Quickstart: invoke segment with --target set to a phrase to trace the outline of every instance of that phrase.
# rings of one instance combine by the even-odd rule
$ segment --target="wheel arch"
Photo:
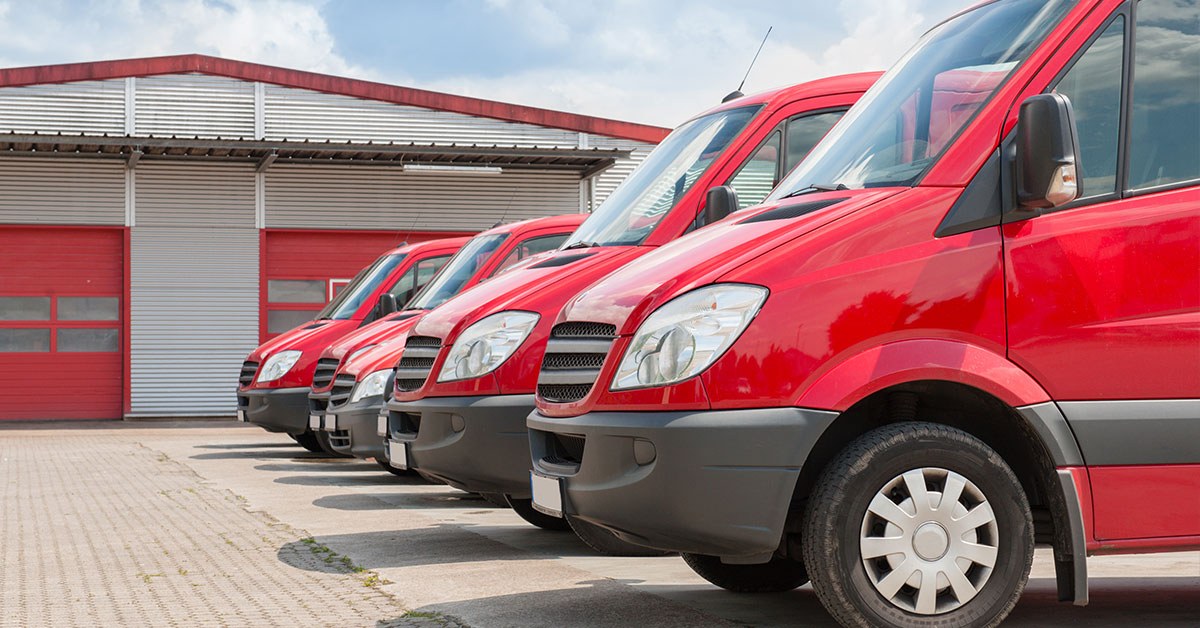
[[[1081,500],[1089,497],[1078,493],[1070,472],[1061,467],[1082,466],[1084,461],[1064,416],[1051,400],[1016,406],[985,389],[946,379],[915,379],[882,386],[848,404],[818,438],[800,470],[789,511],[783,548],[788,552],[797,545],[805,505],[823,468],[855,438],[881,426],[906,421],[923,421],[955,427],[975,436],[993,449],[1006,461],[1020,480],[1034,514],[1035,542],[1053,546],[1059,582],[1059,600],[1087,603],[1085,537]]]

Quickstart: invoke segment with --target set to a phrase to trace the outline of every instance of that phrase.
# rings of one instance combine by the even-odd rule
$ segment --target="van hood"
[[[402,356],[407,338],[412,327],[411,325],[399,329],[385,340],[353,356],[339,367],[338,374],[349,374],[358,379],[360,375],[368,374],[372,372],[394,368]]]
[[[410,333],[414,335],[438,337],[446,344],[451,342],[468,326],[488,315],[511,309],[533,311],[545,316],[553,316],[563,302],[588,285],[651,248],[643,246],[622,246],[560,250],[534,264],[499,275],[458,295],[426,314]]]
[[[738,212],[721,221],[664,245],[620,269],[578,294],[563,307],[556,322],[568,320],[612,323],[617,327],[619,335],[632,334],[646,315],[677,295],[711,283],[743,264],[827,224],[901,192],[905,188],[888,188],[821,192],[783,200]]]
[[[422,310],[408,310],[371,323],[347,334],[339,339],[324,350],[321,355],[322,359],[336,359],[340,361],[344,357],[366,346],[375,345],[389,341],[398,335],[402,335],[418,322],[426,312]]]
[[[320,351],[332,341],[337,339],[357,325],[357,321],[324,319],[311,321],[284,333],[262,344],[251,353],[248,359],[261,362],[275,353],[286,350],[300,350],[304,352]]]

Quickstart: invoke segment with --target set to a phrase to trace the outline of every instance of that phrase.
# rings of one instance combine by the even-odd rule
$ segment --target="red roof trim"
[[[194,54],[170,56],[0,69],[0,87],[5,87],[195,72],[400,104],[608,136],[657,144],[669,133],[669,129],[647,125],[398,86]]]

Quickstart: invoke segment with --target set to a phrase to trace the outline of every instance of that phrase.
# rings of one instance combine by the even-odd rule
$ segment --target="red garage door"
[[[418,232],[406,234],[394,232],[291,230],[265,230],[263,237],[260,337],[262,342],[313,318],[328,301],[362,269],[386,252],[405,242],[411,243],[464,235],[459,233]]]
[[[121,418],[125,376],[124,343],[125,300],[124,295],[124,229],[113,228],[26,227],[0,226],[0,377],[5,383],[0,419],[78,419]]]

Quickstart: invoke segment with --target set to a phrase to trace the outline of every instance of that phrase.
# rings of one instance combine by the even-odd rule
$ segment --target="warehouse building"
[[[362,267],[397,243],[479,232],[497,222],[591,210],[608,195],[664,135],[666,129],[197,55],[0,70],[0,378],[0,420],[232,415],[237,374],[244,356],[259,343],[311,316]],[[269,290],[272,280],[293,281],[286,297]]]

